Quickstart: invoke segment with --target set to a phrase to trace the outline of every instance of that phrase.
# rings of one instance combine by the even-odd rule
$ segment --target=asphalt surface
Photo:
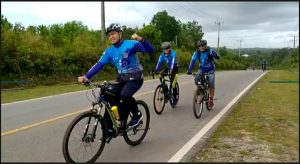
[[[236,96],[240,94],[243,90],[264,74],[261,70],[245,70],[241,71],[220,71],[216,72],[216,78],[215,105],[213,111],[208,111],[205,109],[200,119],[196,119],[193,114],[192,107],[192,101],[193,93],[196,88],[192,75],[180,75],[178,79],[180,94],[179,102],[174,110],[168,102],[165,107],[164,111],[161,115],[157,115],[154,111],[153,104],[153,96],[155,88],[159,83],[158,79],[144,81],[142,88],[133,96],[137,99],[143,100],[148,104],[150,111],[150,129],[145,138],[141,144],[133,147],[126,144],[122,137],[115,138],[110,143],[105,145],[104,151],[96,162],[167,162],[175,157],[183,161],[194,152],[196,152],[203,139],[195,141],[196,144],[190,150],[183,154],[179,151],[199,132],[212,120],[226,107],[228,107],[228,103],[234,103]],[[31,100],[5,104],[1,104],[1,162],[65,162],[62,152],[62,144],[64,132],[71,121],[74,117],[84,110],[88,110],[90,103],[87,99],[85,91],[75,92]],[[180,158],[180,154],[186,158]]]

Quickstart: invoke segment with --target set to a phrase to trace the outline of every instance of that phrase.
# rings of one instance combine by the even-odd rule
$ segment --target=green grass
[[[32,88],[27,88],[20,90],[5,91],[1,91],[1,104],[6,103],[14,102],[24,100],[42,97],[54,95],[71,92],[83,90],[87,89],[86,87],[80,84],[70,84],[66,85],[59,85],[43,86],[39,86]],[[147,76],[143,78],[146,80],[149,80],[153,78],[149,76]]]
[[[194,162],[207,162],[218,161],[225,162],[232,161],[236,162],[240,161],[255,162],[277,161],[278,162],[292,162],[299,161],[299,83],[270,83],[271,80],[299,80],[298,70],[280,70],[276,71],[271,71],[257,83],[243,100],[237,104],[232,111],[216,130],[201,151],[197,154],[197,158],[190,160]],[[220,145],[224,145],[224,139],[229,139],[234,141],[245,142],[237,150],[233,149],[227,149],[215,150],[216,147],[220,148]],[[245,147],[250,143],[262,146],[251,148],[251,146]],[[231,147],[237,147],[238,142],[231,142]],[[241,154],[237,157],[234,156],[239,153]],[[228,158],[223,158],[225,154]],[[258,153],[256,152],[263,151],[263,153]],[[231,152],[229,156],[227,153]]]
[[[24,100],[48,96],[64,93],[82,90],[86,89],[87,88],[82,85],[76,84],[73,84],[69,85],[65,85],[45,86],[40,86],[33,88],[26,89],[13,91],[9,91],[1,92],[1,104],[6,103]]]

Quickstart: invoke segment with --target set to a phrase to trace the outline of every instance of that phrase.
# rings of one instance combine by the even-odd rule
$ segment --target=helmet
[[[162,44],[162,48],[163,50],[168,49],[172,46],[171,45],[170,42],[163,42]]]
[[[196,46],[199,47],[201,45],[207,45],[207,41],[205,40],[201,40],[197,41],[197,42]]]
[[[117,23],[113,23],[108,27],[107,27],[106,31],[106,35],[110,32],[112,31],[123,32],[121,25]]]

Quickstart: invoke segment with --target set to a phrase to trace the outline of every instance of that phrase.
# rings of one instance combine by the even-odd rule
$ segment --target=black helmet
[[[172,46],[171,45],[170,42],[163,42],[162,44],[162,48],[163,50],[168,49]]]
[[[205,40],[201,40],[197,41],[197,42],[196,46],[199,47],[201,45],[207,45],[207,41]]]
[[[120,24],[116,23],[112,23],[109,27],[107,27],[106,31],[106,35],[110,32],[112,31],[123,32],[122,27],[121,28]]]

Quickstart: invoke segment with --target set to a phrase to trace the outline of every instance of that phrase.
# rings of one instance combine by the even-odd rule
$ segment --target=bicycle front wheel
[[[79,115],[71,122],[66,131],[64,135],[62,148],[63,150],[63,155],[66,161],[66,162],[79,163],[88,162],[88,163],[96,161],[104,149],[106,137],[105,136],[105,124],[103,119],[101,116],[97,116],[95,112],[88,111]]]
[[[130,112],[127,118],[124,120],[123,127],[122,127],[124,131],[123,137],[126,143],[132,146],[134,146],[140,144],[146,135],[148,131],[150,122],[150,116],[149,109],[147,105],[144,101],[140,100],[138,100],[136,101],[138,108],[139,112],[141,112],[143,117],[139,125],[131,129],[129,129],[127,128],[127,124],[131,121],[132,117],[132,113]]]
[[[154,109],[157,114],[161,114],[163,112],[165,105],[165,95],[163,89],[163,84],[162,86],[161,84],[157,86],[154,93],[153,103]]]
[[[203,98],[204,94],[198,89],[196,89],[194,93],[193,102],[193,111],[194,115],[197,119],[201,117],[203,110],[204,103],[203,102]]]

